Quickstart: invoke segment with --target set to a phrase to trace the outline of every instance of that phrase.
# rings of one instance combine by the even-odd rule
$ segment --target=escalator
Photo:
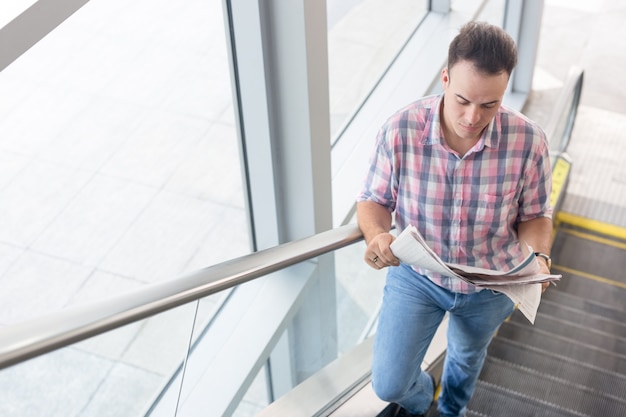
[[[582,231],[567,225],[560,225],[553,247],[554,271],[563,274],[561,282],[544,293],[535,324],[531,326],[519,312],[515,312],[507,323],[503,324],[490,346],[487,359],[468,409],[467,417],[493,417],[505,415],[520,417],[552,416],[556,417],[575,416],[626,416],[626,302],[626,279],[623,273],[626,269],[626,242],[618,239],[607,238],[588,231]]]

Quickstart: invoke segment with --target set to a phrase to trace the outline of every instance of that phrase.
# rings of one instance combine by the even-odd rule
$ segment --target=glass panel
[[[476,20],[481,21],[485,21],[495,25],[502,26],[504,23],[504,18],[506,11],[506,4],[508,0],[489,0],[491,1],[486,1],[478,16],[477,15]],[[458,2],[463,0],[454,0],[452,4],[452,8],[454,9]]]
[[[0,205],[0,326],[8,326],[71,306],[114,296],[250,252],[223,22],[222,1],[92,0],[0,73],[0,201],[9,203]],[[44,356],[0,372],[0,415],[116,415],[139,415],[162,388],[183,358],[194,309],[186,307]],[[223,294],[203,301],[209,311]],[[123,414],[116,408],[136,400]]]
[[[346,247],[335,252],[338,313],[338,331],[339,351],[340,355],[349,351],[375,332],[375,327],[380,307],[387,269],[375,270],[366,265],[363,259],[366,247],[364,241],[356,244]]]
[[[113,417],[133,417],[142,416],[169,383],[171,375],[179,369],[187,351],[197,302],[193,302],[178,308],[47,354],[0,371],[0,416],[20,416],[73,417],[84,416]],[[175,407],[171,407],[167,415],[175,416]]]
[[[235,411],[232,417],[253,417],[260,413],[269,404],[266,371],[267,373],[266,367],[263,367],[258,373],[247,392]]]
[[[171,411],[175,409],[178,416],[197,416],[200,409],[211,415],[210,405],[225,399],[224,395],[231,394],[213,390],[214,384],[226,383],[229,374],[211,372],[223,362],[215,363],[215,358],[223,353],[225,346],[236,331],[234,327],[241,325],[241,321],[245,322],[247,305],[239,307],[241,316],[234,317],[226,313],[229,320],[225,322],[222,315],[220,323],[215,320],[219,313],[224,313],[224,309],[229,309],[225,304],[231,291],[225,292],[200,300],[199,306],[191,342],[190,355],[185,357],[186,363],[178,362],[178,367],[170,370],[171,379],[152,400],[151,407],[143,416],[150,417],[169,417],[175,414]],[[253,417],[268,404],[265,369],[263,366],[233,413],[233,417]],[[242,351],[234,352],[227,351],[224,357],[227,363],[224,367],[233,375],[239,376],[249,370],[240,366]],[[255,334],[250,334],[250,342],[253,346]],[[219,301],[214,301],[217,296]]]
[[[3,0],[0,4],[0,27],[4,26],[22,13],[26,10],[36,2],[36,0]]]
[[[221,2],[189,0],[179,2],[157,1],[92,0],[0,73],[0,201],[11,202],[0,207],[0,325],[8,325],[74,304],[130,290],[143,285],[175,278],[184,273],[250,252],[231,96]]]
[[[425,15],[428,9],[428,0],[400,0],[391,2],[383,0],[331,0],[327,2],[328,26],[329,74],[330,109],[331,113],[331,138],[336,139],[345,125],[374,87]]]

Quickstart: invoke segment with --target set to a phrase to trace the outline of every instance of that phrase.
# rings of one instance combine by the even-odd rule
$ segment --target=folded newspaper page
[[[453,276],[479,287],[501,292],[508,296],[517,306],[527,319],[534,324],[541,297],[541,283],[560,281],[561,275],[548,275],[539,273],[539,268],[533,252],[529,247],[528,255],[524,261],[509,271],[496,271],[478,267],[443,262],[439,257],[427,244],[415,226],[410,225],[400,233],[391,245],[391,250],[402,262],[448,276]]]

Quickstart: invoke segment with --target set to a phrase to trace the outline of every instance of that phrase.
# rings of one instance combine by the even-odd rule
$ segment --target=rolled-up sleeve
[[[536,141],[537,145],[536,152],[533,153],[533,157],[529,159],[524,173],[522,194],[520,200],[519,221],[522,222],[541,217],[551,218],[553,211],[550,203],[552,186],[551,165],[547,141],[542,132],[540,141]]]
[[[391,212],[395,209],[396,205],[397,191],[397,181],[395,177],[393,154],[390,148],[389,141],[391,133],[384,127],[378,133],[375,146],[369,161],[369,168],[362,187],[356,198],[357,202],[366,201],[371,201],[379,204],[387,208]]]

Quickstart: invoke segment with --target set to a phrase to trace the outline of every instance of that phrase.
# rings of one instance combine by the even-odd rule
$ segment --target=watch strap
[[[536,257],[540,257],[546,260],[548,267],[548,269],[551,269],[552,262],[551,257],[547,254],[540,252],[534,252],[534,253]]]

